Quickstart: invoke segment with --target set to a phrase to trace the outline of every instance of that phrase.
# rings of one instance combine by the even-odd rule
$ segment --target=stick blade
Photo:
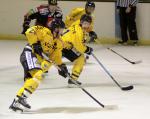
[[[104,108],[106,110],[114,110],[118,109],[118,106],[116,105],[105,105]]]
[[[125,91],[130,90],[132,90],[134,88],[132,84],[131,86],[125,87],[120,88]]]
[[[137,61],[131,63],[133,64],[138,64],[142,62],[142,60]]]

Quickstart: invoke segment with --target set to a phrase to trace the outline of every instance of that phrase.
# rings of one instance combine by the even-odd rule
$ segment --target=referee
[[[138,0],[117,0],[117,9],[119,10],[117,10],[119,13],[120,19],[120,23],[121,33],[122,41],[119,41],[119,43],[123,44],[127,44],[128,39],[128,35],[127,31],[129,31],[130,40],[132,40],[134,45],[136,45],[138,40],[138,38],[136,24],[135,20],[136,16],[136,6],[138,2]]]

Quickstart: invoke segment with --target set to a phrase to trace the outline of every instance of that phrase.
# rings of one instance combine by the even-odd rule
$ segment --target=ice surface
[[[8,108],[12,101],[16,93],[23,84],[23,70],[19,61],[19,57],[25,44],[25,41],[19,41],[1,40],[0,43],[0,108],[0,119],[150,119],[150,54],[150,46],[118,46],[120,45],[113,46],[91,45],[95,49],[94,53],[100,61],[107,69],[111,74],[119,83],[122,86],[134,85],[134,89],[130,91],[124,91],[120,90],[112,80],[97,63],[94,58],[90,57],[86,64],[82,73],[79,79],[83,83],[83,87],[98,100],[105,105],[111,105],[118,106],[118,108],[108,109],[104,109],[101,107],[79,88],[67,88],[67,80],[59,76],[55,67],[52,67],[49,72],[45,79],[40,86],[35,92],[28,100],[32,107],[31,111],[21,114],[11,112]],[[129,63],[120,57],[105,48],[110,47],[116,51],[132,61],[142,60],[142,63],[135,65]],[[66,60],[64,60],[67,64],[70,70],[72,65]]]

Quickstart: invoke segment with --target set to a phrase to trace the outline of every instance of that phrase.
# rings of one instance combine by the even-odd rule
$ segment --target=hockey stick
[[[110,48],[106,48],[116,54],[128,62],[132,64],[138,64],[142,62],[141,60],[137,61],[131,61],[123,56],[112,49]]]
[[[72,79],[69,73],[67,73],[67,76],[69,79],[70,80],[79,88],[82,89],[83,93],[84,92],[90,97],[103,108],[108,109],[113,109],[118,107],[114,105],[105,105],[103,104],[94,97],[85,89],[74,80]],[[57,66],[55,64],[55,66],[58,70],[62,70]]]
[[[115,105],[105,105],[100,102],[94,97],[85,89],[80,85],[78,83],[77,84],[75,80],[72,80],[70,74],[69,73],[67,74],[69,79],[76,85],[78,86],[78,88],[82,89],[83,93],[84,92],[90,97],[103,108],[108,109],[113,109],[118,107]]]
[[[104,66],[94,54],[92,52],[92,55],[93,57],[104,70],[110,77],[120,89],[124,91],[131,90],[134,88],[133,85],[128,86],[126,87],[122,87],[114,78]]]
[[[105,108],[105,105],[100,102],[94,97],[86,90],[81,86],[74,81],[75,80],[70,79],[74,84],[78,86],[78,88],[82,89],[82,91],[83,91],[89,96],[102,107]],[[67,76],[70,77],[70,75]]]
[[[113,109],[118,107],[114,105],[105,105],[100,102],[94,97],[85,89],[81,86],[74,80],[73,81],[69,73],[67,73],[67,77],[76,85],[77,85],[78,88],[82,89],[83,93],[84,92],[89,96],[97,103],[103,108],[108,109]],[[49,60],[49,58],[44,54],[42,54],[46,60],[50,62],[59,70],[61,70],[53,61]]]
[[[67,77],[76,85],[77,85],[78,88],[82,89],[82,91],[83,91],[89,96],[102,107],[105,108],[105,105],[100,102],[95,98],[87,91],[74,80],[73,81],[69,73],[67,73]],[[55,64],[55,66],[58,70],[62,70],[57,66]]]

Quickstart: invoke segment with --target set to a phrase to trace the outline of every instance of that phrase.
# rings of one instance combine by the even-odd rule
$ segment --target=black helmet
[[[86,7],[91,7],[95,8],[95,3],[91,1],[87,1],[85,7],[88,8]]]
[[[51,26],[50,28],[52,32],[55,31],[56,28],[65,28],[65,24],[62,20],[58,19],[54,19],[56,20],[52,21]]]
[[[92,21],[92,17],[89,15],[85,14],[81,16],[80,21],[83,22],[85,21],[91,23]]]
[[[48,0],[48,4],[51,5],[57,5],[57,0]]]

